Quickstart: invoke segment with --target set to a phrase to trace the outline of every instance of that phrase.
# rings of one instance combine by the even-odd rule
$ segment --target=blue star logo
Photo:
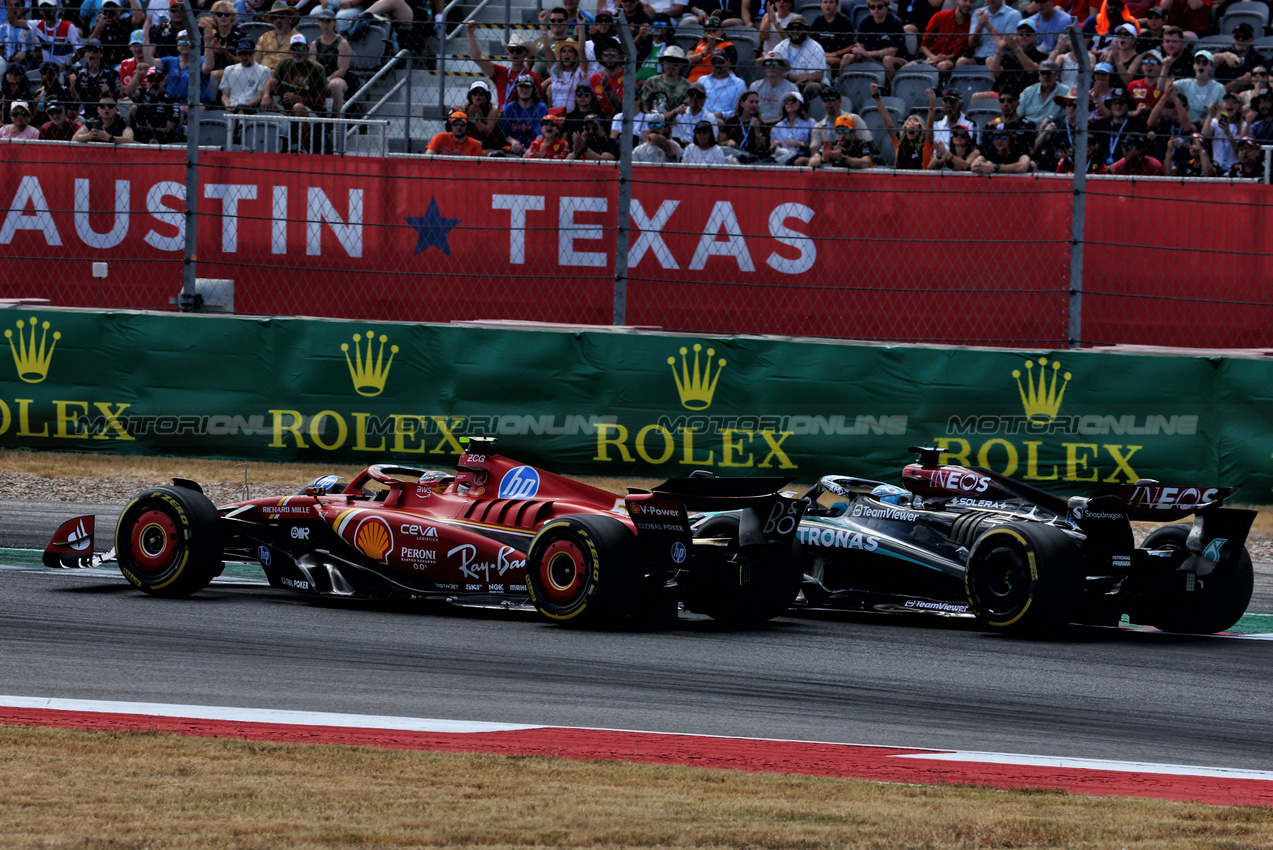
[[[450,219],[442,217],[436,202],[436,198],[432,198],[424,216],[405,219],[406,224],[416,231],[417,239],[414,254],[418,255],[431,247],[438,248],[445,256],[450,257],[448,233],[460,223],[461,219]]]

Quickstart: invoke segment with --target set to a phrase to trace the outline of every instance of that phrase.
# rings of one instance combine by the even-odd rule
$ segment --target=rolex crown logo
[[[712,359],[715,354],[714,349],[708,348],[700,369],[700,360],[701,344],[694,344],[694,358],[692,372],[687,359],[688,349],[684,347],[680,348],[681,366],[678,372],[675,357],[670,357],[666,360],[672,369],[681,403],[687,409],[697,411],[706,409],[711,405],[717,382],[726,363],[723,358],[716,361],[716,372],[712,374]]]
[[[1038,424],[1047,424],[1055,419],[1059,411],[1065,390],[1072,376],[1070,372],[1065,372],[1058,389],[1058,381],[1060,365],[1057,361],[1052,361],[1050,381],[1047,372],[1048,358],[1040,357],[1036,363],[1040,368],[1036,383],[1033,371],[1036,362],[1027,360],[1025,364],[1026,370],[1024,387],[1022,383],[1022,375],[1020,370],[1014,370],[1012,374],[1016,380],[1026,415],[1030,422]]]
[[[366,352],[362,352],[362,335],[358,333],[353,334],[353,354],[351,358],[349,343],[343,343],[340,348],[345,354],[348,367],[357,393],[369,397],[379,395],[384,389],[393,358],[400,349],[397,345],[391,346],[388,361],[384,359],[387,335],[379,335],[379,349],[373,352],[375,337],[375,333],[369,332],[366,337]]]
[[[30,320],[30,335],[24,334],[25,320],[17,320],[17,340],[15,344],[13,329],[5,331],[20,379],[28,383],[39,383],[46,378],[56,343],[61,338],[61,333],[55,331],[50,341],[49,334],[50,323],[46,320],[42,324],[42,330],[37,344],[37,319],[33,316]]]

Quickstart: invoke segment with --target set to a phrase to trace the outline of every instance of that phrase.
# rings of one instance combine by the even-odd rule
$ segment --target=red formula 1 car
[[[494,454],[494,440],[473,439],[453,474],[393,464],[373,464],[345,485],[332,476],[316,479],[295,496],[262,498],[215,507],[192,480],[140,492],[123,511],[116,530],[114,558],[131,584],[154,596],[181,597],[200,591],[223,570],[223,559],[259,562],[272,586],[320,596],[401,599],[441,599],[459,603],[506,606],[530,602],[545,617],[561,623],[604,624],[632,615],[675,615],[678,603],[715,618],[738,622],[763,622],[787,609],[799,592],[803,572],[794,537],[805,503],[778,495],[782,479],[723,479],[701,474],[620,496]],[[48,566],[85,566],[91,560],[93,516],[71,518],[58,529],[43,558]],[[691,535],[688,511],[735,511],[696,536]]]

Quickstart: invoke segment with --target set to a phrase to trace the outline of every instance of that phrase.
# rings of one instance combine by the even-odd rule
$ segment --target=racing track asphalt
[[[541,624],[528,614],[317,602],[261,586],[217,584],[188,600],[154,600],[130,589],[117,574],[0,569],[0,691],[15,695],[274,708],[956,749],[1265,769],[1273,746],[1273,729],[1265,721],[1273,690],[1267,667],[1273,643],[1107,630],[1084,630],[1043,642],[982,634],[957,622],[832,614],[782,618],[756,631],[732,631],[692,616],[670,626],[581,633]],[[0,504],[0,545],[34,547],[75,508],[60,502],[38,521],[29,505]],[[1267,600],[1273,566],[1262,563],[1257,583]],[[37,540],[19,529],[25,521],[38,530]],[[98,506],[99,522],[112,527]]]

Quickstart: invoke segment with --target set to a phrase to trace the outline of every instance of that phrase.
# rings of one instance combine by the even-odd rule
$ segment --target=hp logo
[[[507,472],[501,481],[498,492],[498,498],[517,499],[528,499],[533,497],[537,494],[540,484],[540,478],[538,472],[530,466],[519,466]]]

